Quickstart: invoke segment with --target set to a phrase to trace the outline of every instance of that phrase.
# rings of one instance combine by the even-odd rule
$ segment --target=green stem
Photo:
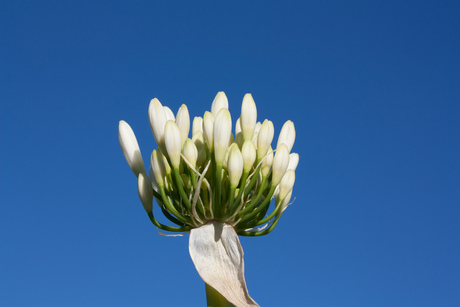
[[[234,305],[230,303],[217,291],[213,288],[207,284],[205,283],[206,288],[207,306],[210,307],[235,307]]]

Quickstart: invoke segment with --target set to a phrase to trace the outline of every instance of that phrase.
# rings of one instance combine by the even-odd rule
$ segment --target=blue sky
[[[293,195],[295,202],[285,213],[274,232],[262,238],[240,238],[245,252],[246,278],[251,296],[262,306],[460,306],[460,137],[460,32],[460,5],[455,1],[236,1],[231,3],[204,1],[5,1],[0,4],[0,272],[0,305],[10,306],[205,306],[204,286],[188,255],[188,236],[173,238],[159,236],[138,201],[136,180],[125,161],[117,141],[118,120],[127,120],[137,135],[145,161],[156,146],[147,119],[148,102],[155,97],[175,111],[184,103],[188,105],[192,117],[204,114],[218,91],[226,91],[234,119],[238,117],[243,94],[251,92],[258,107],[258,119],[272,119],[277,135],[286,119],[294,121],[298,135],[293,150],[301,155]]]

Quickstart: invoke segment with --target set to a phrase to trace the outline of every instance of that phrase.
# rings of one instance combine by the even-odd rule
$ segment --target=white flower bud
[[[173,170],[179,168],[181,156],[181,137],[179,128],[174,121],[168,120],[165,126],[165,146],[170,160],[172,165]]]
[[[244,141],[243,133],[241,132],[239,132],[236,136],[234,142],[240,147],[238,148],[242,148]]]
[[[131,127],[123,120],[119,122],[119,131],[118,138],[119,136],[119,141],[122,151],[129,166],[135,175],[139,177],[139,173],[145,173],[145,169],[143,161],[137,140],[133,131]]]
[[[294,124],[292,121],[288,120],[289,121],[286,121],[281,130],[278,140],[277,146],[278,148],[280,144],[285,144],[290,152],[293,146],[295,139],[296,134]]]
[[[235,129],[235,135],[238,135],[238,133],[242,132],[241,127],[240,118],[238,118],[236,122]]]
[[[194,133],[192,137],[192,140],[197,148],[198,150],[201,147],[206,146],[205,143],[205,139],[203,133],[200,131],[198,131]]]
[[[286,145],[284,144],[280,144],[277,148],[275,154],[272,167],[272,186],[277,186],[286,171],[287,167],[289,163],[289,151]]]
[[[237,186],[241,177],[243,170],[243,157],[239,149],[238,150],[238,146],[234,145],[235,146],[231,146],[228,157],[228,160],[227,167],[229,175],[230,185],[232,188]]]
[[[260,161],[266,154],[268,150],[268,149],[271,145],[274,135],[274,127],[272,122],[268,120],[265,120],[262,125],[258,134],[257,145],[257,160]]]
[[[159,186],[154,173],[152,166],[150,166],[149,169],[149,177],[151,181],[153,190],[157,192],[157,193],[161,193],[160,192]]]
[[[216,117],[219,111],[219,110],[223,108],[228,109],[228,101],[227,97],[223,91],[219,91],[221,92],[218,92],[213,101],[211,108],[211,112],[214,117]]]
[[[229,113],[228,109],[222,108],[218,113],[215,119],[214,128],[214,152],[216,163],[222,165],[228,146],[229,140],[231,135],[231,131],[232,125],[230,111]]]
[[[211,112],[206,111],[203,117],[203,134],[205,138],[209,151],[211,152],[213,151],[214,141],[214,117]]]
[[[176,123],[179,128],[181,136],[181,145],[183,146],[184,143],[188,136],[190,129],[190,118],[187,106],[184,104],[182,104],[177,113],[176,119]]]
[[[299,160],[299,155],[296,153],[291,153],[289,156],[289,162],[287,170],[293,170],[295,171],[297,167]]]
[[[156,182],[159,186],[165,186],[166,167],[164,162],[164,158],[161,152],[153,149],[150,160],[152,172]],[[153,179],[152,177],[152,181],[153,183]]]
[[[222,167],[224,170],[228,170],[228,159],[229,153],[231,149],[230,146],[226,152],[224,159],[222,163]],[[238,146],[235,144],[235,145],[231,144],[234,146]]]
[[[152,186],[150,179],[144,174],[140,172],[138,179],[138,194],[141,201],[146,212],[152,212],[153,193]]]
[[[170,108],[166,106],[163,106],[164,112],[166,117],[166,121],[170,120],[175,121],[175,117],[174,114]]]
[[[289,205],[290,200],[292,196],[292,190],[290,191],[284,199],[285,200],[281,200],[282,202],[278,216],[282,214],[286,209]],[[279,196],[275,198],[275,202],[278,203],[280,200]]]
[[[170,166],[166,156],[160,148],[158,151],[158,153],[163,159],[163,164],[165,168],[166,174],[170,174],[171,172],[171,166]]]
[[[149,119],[150,126],[154,136],[157,143],[160,147],[164,147],[164,130],[166,122],[166,116],[163,107],[157,98],[151,100],[148,111]]]
[[[197,131],[199,132],[194,133],[192,139],[198,151],[198,156],[196,164],[199,166],[203,166],[204,164],[207,160],[207,148],[205,144],[205,140],[202,131]]]
[[[243,168],[245,173],[248,173],[252,168],[256,159],[256,150],[254,145],[252,141],[248,140],[243,143],[242,150],[242,154],[244,163],[244,167]]]
[[[192,128],[192,137],[197,131],[203,132],[203,118],[201,117],[195,117],[193,121]]]
[[[191,139],[186,139],[186,140],[183,147],[183,153],[186,160],[191,164],[193,168],[196,168],[196,164],[198,157],[198,151],[195,145]]]
[[[262,177],[267,177],[268,173],[269,174],[271,167],[273,163],[273,150],[270,145],[266,155],[262,158],[261,167],[261,171]]]
[[[257,120],[257,112],[256,105],[251,94],[248,93],[244,96],[242,104],[240,120],[241,127],[243,134],[245,140],[252,140],[253,135]]]
[[[279,199],[283,200],[286,197],[288,193],[292,191],[295,180],[295,171],[293,170],[287,170],[283,177],[282,178],[279,185]]]
[[[252,139],[252,142],[256,145],[257,145],[258,139],[258,135],[261,127],[261,123],[259,122],[257,122],[255,127]]]

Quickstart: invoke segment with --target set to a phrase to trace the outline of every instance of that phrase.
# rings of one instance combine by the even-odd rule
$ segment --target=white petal
[[[191,230],[189,245],[189,249],[191,257],[200,276],[207,284],[211,286],[227,299],[231,303],[238,307],[255,306],[260,306],[249,296],[244,277],[244,268],[243,251],[237,235],[232,226],[214,221],[200,227]]]

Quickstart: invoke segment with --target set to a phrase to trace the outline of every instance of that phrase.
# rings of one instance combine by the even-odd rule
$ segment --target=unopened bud
[[[144,174],[140,172],[138,179],[138,194],[141,201],[146,212],[152,212],[153,193],[152,186],[150,179]]]
[[[145,173],[145,169],[143,161],[137,140],[133,131],[130,126],[123,120],[119,122],[119,133],[118,135],[121,148],[127,162],[133,172],[137,177],[141,173]]]
[[[164,158],[161,152],[156,150],[153,150],[151,156],[150,162],[151,164],[151,168],[156,181],[159,186],[165,186],[166,167],[164,162]]]
[[[166,117],[166,121],[170,120],[175,121],[175,117],[174,114],[170,108],[166,106],[163,106],[164,112]]]
[[[289,152],[287,146],[284,144],[280,144],[277,148],[275,154],[273,162],[272,171],[272,186],[274,186],[278,185],[286,170],[289,163]]]
[[[183,152],[185,159],[191,164],[193,168],[196,168],[196,164],[198,157],[198,151],[195,145],[191,139],[186,139],[185,144],[184,142]]]
[[[274,135],[274,127],[272,122],[268,120],[265,120],[262,125],[258,134],[257,145],[257,160],[260,161],[266,154],[268,150],[268,149],[271,145]]]
[[[177,125],[174,121],[167,121],[165,128],[165,146],[170,160],[172,165],[171,165],[173,169],[178,169],[180,164],[181,155],[181,138],[180,131]]]
[[[242,152],[244,167],[243,169],[245,173],[248,173],[252,168],[256,159],[256,150],[254,145],[252,141],[248,140],[243,143],[242,150]]]
[[[211,112],[206,111],[203,117],[203,134],[205,138],[209,151],[211,152],[213,151],[214,141],[214,117]]]
[[[286,121],[281,130],[278,140],[277,147],[281,144],[285,144],[290,152],[292,148],[295,141],[296,134],[294,124],[292,121],[288,120],[289,121]]]
[[[242,174],[243,170],[243,157],[237,145],[234,146],[231,146],[229,153],[228,160],[227,169],[229,174],[230,186],[235,188],[238,184]]]
[[[257,112],[256,105],[253,99],[251,94],[246,94],[243,99],[241,111],[240,121],[242,132],[243,132],[244,140],[252,140],[253,135],[257,120]]]
[[[297,167],[299,160],[299,155],[296,153],[291,153],[289,156],[289,161],[288,168],[286,169],[290,170],[290,169],[295,171]]]
[[[151,100],[148,111],[149,119],[150,126],[153,134],[156,141],[159,146],[164,148],[164,130],[166,122],[166,117],[164,109],[162,105],[157,98]]]
[[[261,163],[261,171],[262,177],[267,177],[267,176],[269,173],[273,163],[273,150],[270,145],[266,155],[262,158]]]
[[[228,101],[227,97],[223,91],[219,91],[221,92],[218,92],[213,101],[211,108],[211,112],[214,117],[216,117],[219,111],[223,108],[228,109]]]
[[[181,145],[183,146],[184,143],[188,136],[190,129],[190,118],[187,106],[184,104],[182,104],[177,113],[176,119],[176,123],[179,128],[181,136]]]
[[[192,137],[197,131],[203,132],[203,118],[201,117],[195,117],[193,121],[192,128]]]
[[[295,171],[293,170],[287,170],[280,182],[279,187],[279,198],[282,200],[286,197],[288,193],[292,191],[295,180]]]
[[[228,146],[229,140],[231,135],[231,131],[232,125],[230,113],[228,109],[222,108],[218,113],[215,120],[214,127],[214,152],[216,163],[221,165],[225,156]]]

